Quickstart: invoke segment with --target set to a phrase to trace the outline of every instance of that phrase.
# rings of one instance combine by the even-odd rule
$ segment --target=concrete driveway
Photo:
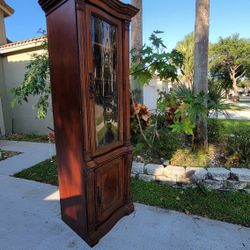
[[[117,250],[151,249],[164,250],[182,250],[184,249],[221,250],[225,249],[230,250],[250,250],[250,229],[236,225],[184,214],[168,210],[143,205],[139,204],[135,204],[135,212],[129,216],[125,217],[118,222],[115,226],[106,236],[101,239],[99,243],[94,249]],[[0,171],[0,250],[51,250],[78,249],[92,249],[80,238],[66,225],[62,222],[60,218],[59,195],[57,187],[32,181],[14,178]],[[28,155],[23,154],[23,157],[28,157]],[[19,157],[19,162],[21,165],[21,160]],[[14,169],[18,167],[13,165]]]

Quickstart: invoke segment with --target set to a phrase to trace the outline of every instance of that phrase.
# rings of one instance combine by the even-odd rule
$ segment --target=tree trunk
[[[132,27],[131,38],[131,46],[132,50],[134,48],[138,50],[140,50],[141,49],[143,45],[142,30],[142,0],[132,0],[131,4],[140,9],[140,10],[134,18],[132,18],[131,29]],[[138,81],[132,79],[131,86],[132,91],[134,91],[134,95],[137,102],[142,103],[143,103],[143,87],[139,85]]]
[[[238,96],[238,90],[237,81],[236,74],[237,68],[240,66],[232,66],[234,67],[230,67],[230,78],[232,81],[232,85],[235,97],[236,96]]]
[[[203,92],[204,94],[208,94],[208,55],[209,19],[210,0],[196,0],[196,9],[195,32],[195,40],[194,63],[194,94],[198,94]],[[207,120],[205,120],[198,116],[196,126],[194,130],[194,148],[199,149],[203,149],[207,150],[208,146],[207,127]],[[205,104],[207,107],[207,100],[205,100]]]
[[[237,81],[234,77],[232,80],[232,85],[235,97],[236,96],[238,96],[238,90]]]

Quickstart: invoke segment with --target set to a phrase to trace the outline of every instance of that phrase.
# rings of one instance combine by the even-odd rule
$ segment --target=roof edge
[[[20,50],[24,49],[28,47],[36,47],[41,46],[46,42],[47,38],[46,36],[40,36],[42,37],[33,38],[25,40],[23,40],[15,42],[5,44],[0,46],[0,55],[3,54],[18,50]]]

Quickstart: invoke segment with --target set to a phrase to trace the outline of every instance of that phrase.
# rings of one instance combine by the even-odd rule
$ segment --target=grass
[[[58,178],[56,165],[55,161],[55,157],[52,157],[54,158],[42,162],[28,169],[26,169],[14,175],[15,177],[27,179],[45,183],[54,185],[58,185]]]
[[[215,153],[215,147],[214,149],[213,145],[209,145],[208,153],[203,152],[205,151],[200,150],[194,151],[193,152],[191,148],[178,149],[173,155],[170,161],[171,165],[189,167],[205,167],[209,166],[210,161],[212,157],[213,157]]]
[[[2,136],[0,139],[10,140],[15,141],[24,141],[37,142],[48,143],[48,136],[46,135],[27,134],[23,134],[19,133],[21,134],[14,133],[16,134],[5,135],[7,136]]]
[[[227,110],[236,111],[245,111],[246,109],[242,107],[235,105],[231,104],[233,105],[228,106]]]
[[[133,200],[140,203],[184,212],[188,214],[192,214],[237,224],[239,224],[250,227],[250,196],[245,193],[211,191],[204,194],[197,189],[189,189],[183,190],[164,185],[160,185],[153,182],[148,183],[140,180],[132,180]]]
[[[148,183],[137,179],[132,179],[131,183],[133,199],[134,201],[148,205],[169,209],[210,218],[233,223],[240,224],[244,226],[250,227],[250,197],[247,193],[231,192],[208,191],[204,194],[197,189],[177,189],[166,185],[162,185],[152,182]],[[29,169],[23,171],[15,175],[15,177],[23,178],[56,185],[58,185],[57,172],[54,158],[53,161],[49,160],[43,162]]]
[[[236,129],[234,128],[237,128],[242,127],[242,128],[246,127],[250,127],[250,120],[242,120],[226,119],[219,119],[218,122],[222,124],[223,125],[224,125],[226,131],[232,131]]]

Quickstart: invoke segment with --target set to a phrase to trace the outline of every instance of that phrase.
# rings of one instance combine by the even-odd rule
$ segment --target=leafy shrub
[[[216,119],[208,119],[208,142],[211,143],[216,143],[221,142],[226,135],[225,133],[226,133],[225,129],[226,129],[224,125],[220,120]]]
[[[131,119],[130,123],[131,127],[131,139],[135,144],[137,136],[143,131],[150,126],[150,119],[151,115],[148,109],[145,105],[139,103],[133,102],[132,101],[131,108]]]
[[[151,150],[153,155],[156,157],[161,158],[171,159],[172,156],[175,152],[177,150],[183,146],[184,142],[184,136],[178,133],[173,132],[170,127],[166,127],[158,130],[158,136],[154,142],[153,145],[152,150]]]
[[[250,127],[246,127],[242,126],[244,127],[237,127],[233,132],[233,133],[227,136],[225,141],[226,145],[227,152],[229,156],[228,160],[228,164],[243,165],[247,167],[250,167]]]
[[[184,142],[184,136],[173,132],[169,126],[166,126],[166,127],[158,129],[157,132],[157,137],[156,135],[153,141],[151,138],[151,142],[152,144],[150,146],[146,144],[144,139],[140,134],[137,138],[137,142],[134,147],[134,155],[140,155],[145,161],[149,161],[153,162],[158,163],[160,162],[160,158],[170,159],[177,149],[181,148],[183,146]],[[149,141],[150,139],[154,134],[154,127],[152,126],[145,130],[145,136],[146,136]]]

